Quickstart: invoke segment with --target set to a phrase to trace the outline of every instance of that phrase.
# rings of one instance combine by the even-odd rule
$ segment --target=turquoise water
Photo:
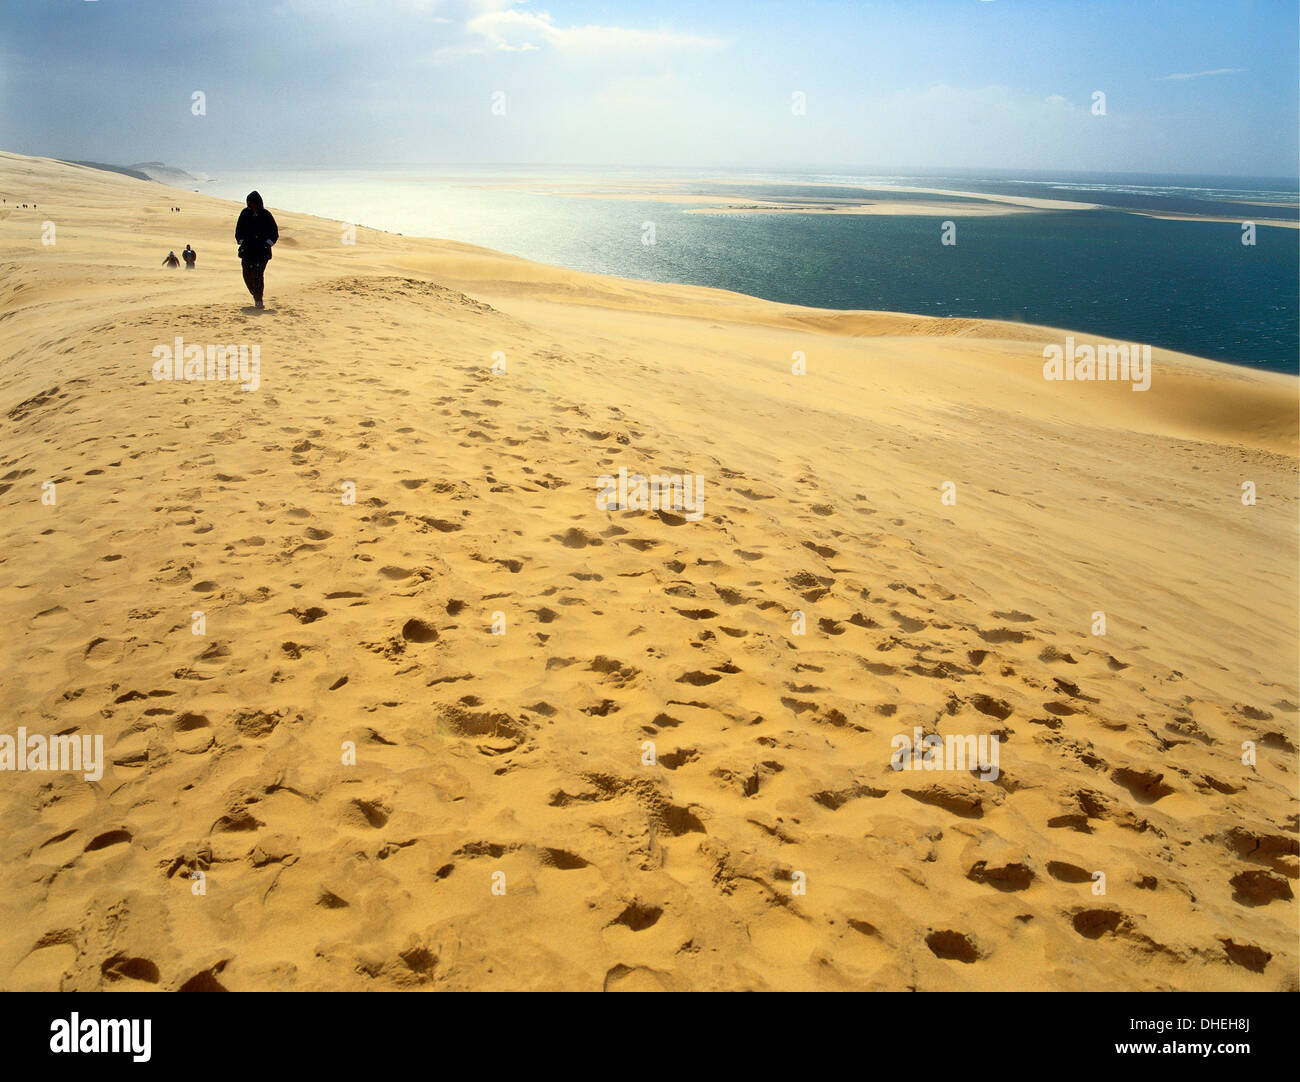
[[[322,170],[223,175],[202,190],[236,200],[256,186],[272,208],[295,210],[409,235],[446,237],[584,271],[721,288],[787,303],[833,309],[873,309],[1042,323],[1119,341],[1137,341],[1213,359],[1293,373],[1300,369],[1300,229],[1259,225],[1254,246],[1245,246],[1237,224],[1154,219],[1123,210],[1182,213],[1194,210],[1252,220],[1298,216],[1294,182],[1152,177],[1049,180],[939,176],[895,178],[690,178],[689,189],[768,199],[826,200],[871,198],[864,189],[883,182],[1108,204],[1102,210],[955,218],[957,245],[942,246],[940,217],[803,214],[691,214],[691,203],[570,197],[559,192],[569,186],[620,184],[619,174],[494,170],[490,179],[467,170],[425,168],[368,172]],[[666,174],[655,181],[669,190],[684,179]],[[937,199],[942,197],[890,192],[888,198]],[[646,174],[641,170],[622,182],[631,191]],[[654,223],[654,245],[643,244],[646,223]]]

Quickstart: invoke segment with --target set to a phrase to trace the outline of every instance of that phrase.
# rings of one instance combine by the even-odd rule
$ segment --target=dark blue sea
[[[868,309],[1043,323],[1113,340],[1140,342],[1221,361],[1294,373],[1300,370],[1300,229],[1257,224],[1254,246],[1243,245],[1241,222],[1300,218],[1300,200],[1295,179],[1139,176],[961,175],[880,176],[755,174],[686,175],[662,172],[524,167],[404,167],[380,170],[298,170],[220,175],[201,190],[236,199],[255,186],[271,207],[299,211],[400,233],[460,240],[571,268],[620,276],[716,287],[792,304],[835,309]],[[844,200],[961,201],[956,198],[892,190],[900,185],[1100,204],[1102,209],[993,216],[954,216],[957,244],[941,245],[942,217],[810,213],[687,213],[715,194],[825,205]],[[1213,215],[1235,219],[1228,222],[1157,219],[1136,213]],[[669,202],[646,197],[650,192],[700,197],[698,202]],[[654,223],[654,245],[643,244],[646,223]]]

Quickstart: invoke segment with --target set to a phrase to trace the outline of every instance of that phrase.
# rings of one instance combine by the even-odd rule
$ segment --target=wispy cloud
[[[595,24],[566,26],[558,24],[548,12],[521,9],[518,5],[525,0],[460,0],[461,5],[469,5],[469,11],[459,27],[460,34],[431,54],[435,63],[471,56],[498,53],[521,53],[546,50],[584,62],[595,62],[639,56],[660,58],[677,53],[716,51],[728,44],[723,39],[680,31],[666,26],[648,28]]]
[[[561,51],[597,55],[618,52],[660,52],[685,49],[710,51],[724,44],[720,39],[679,32],[668,28],[648,29],[603,25],[559,27],[546,12],[531,12],[512,8],[487,12],[470,20],[466,27],[472,34],[481,35],[495,49],[501,51],[527,51],[546,45]]]
[[[1180,80],[1188,80],[1211,76],[1216,76],[1242,73],[1248,70],[1239,68],[1222,68],[1192,73],[1176,73],[1159,77],[1159,81]]]

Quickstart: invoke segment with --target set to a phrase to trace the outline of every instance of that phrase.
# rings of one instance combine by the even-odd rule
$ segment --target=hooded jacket
[[[239,258],[251,262],[265,262],[271,259],[271,249],[278,239],[278,227],[272,214],[265,209],[260,194],[254,191],[246,199],[252,206],[247,206],[240,212],[235,231],[235,238],[239,244]]]

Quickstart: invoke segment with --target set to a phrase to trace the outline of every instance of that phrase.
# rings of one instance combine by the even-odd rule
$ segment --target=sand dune
[[[809,311],[711,290],[584,276],[460,244],[387,235],[284,212],[263,315],[248,311],[233,245],[234,204],[84,168],[1,154],[0,471],[4,733],[103,734],[108,765],[98,782],[67,772],[0,774],[7,828],[0,843],[0,987],[11,989],[531,988],[616,989],[1296,989],[1297,985],[1297,380],[1156,351],[1152,388],[1044,382],[1041,351],[1065,330],[884,313]],[[1000,777],[890,769],[891,738],[914,730],[1000,737]],[[704,517],[596,509],[597,477],[619,471],[703,476]],[[260,386],[153,379],[154,349],[183,341],[260,347]],[[189,241],[200,255],[193,274],[157,265]]]

